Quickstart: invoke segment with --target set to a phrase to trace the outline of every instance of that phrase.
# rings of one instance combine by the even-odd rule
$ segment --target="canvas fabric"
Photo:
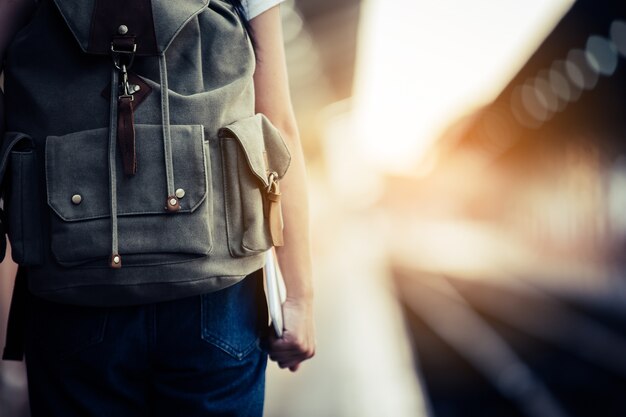
[[[28,25],[17,34],[7,51],[5,67],[5,106],[6,128],[0,153],[0,178],[4,187],[5,220],[14,261],[26,268],[30,292],[55,302],[100,306],[126,305],[169,300],[215,291],[234,284],[263,265],[264,253],[274,242],[268,218],[272,204],[267,191],[285,175],[291,157],[279,132],[263,114],[254,114],[254,51],[240,20],[228,2],[217,0],[180,0],[174,4],[165,0],[149,0],[154,26],[156,53],[137,53],[128,72],[141,86],[134,112],[134,124],[137,173],[126,176],[116,135],[119,112],[116,102],[120,73],[114,68],[110,54],[90,50],[96,0],[42,0]],[[176,212],[165,210],[167,198],[180,189],[185,190]],[[111,256],[117,252],[121,258],[121,268],[111,268]]]

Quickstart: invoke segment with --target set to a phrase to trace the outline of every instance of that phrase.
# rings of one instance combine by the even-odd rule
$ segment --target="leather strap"
[[[113,253],[110,257],[109,262],[109,266],[114,269],[120,269],[122,266],[122,260],[120,255],[116,253]]]
[[[152,10],[151,0],[95,0],[91,23],[89,42],[87,51],[93,53],[109,53],[111,38],[111,34],[119,34],[119,28],[122,24],[128,29],[128,34],[137,39],[137,54],[142,56],[149,55],[158,55],[158,51]]]
[[[281,198],[281,194],[278,190],[277,182],[275,188],[274,188],[267,192],[267,197],[269,204],[268,214],[269,220],[270,233],[272,240],[274,246],[284,246],[283,229],[283,220],[280,200]]]
[[[123,167],[125,175],[130,176],[134,175],[137,171],[137,164],[135,140],[133,96],[120,96],[118,100],[118,109],[117,140],[122,156]]]

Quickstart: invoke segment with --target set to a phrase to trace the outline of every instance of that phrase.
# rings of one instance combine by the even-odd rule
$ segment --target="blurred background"
[[[288,0],[282,7],[291,87],[308,163],[315,267],[317,355],[294,374],[269,364],[265,413],[268,417],[471,416],[626,416],[626,190],[626,3],[618,0],[431,0]],[[26,417],[22,364],[0,363],[0,415]],[[4,325],[15,266],[6,261],[0,267],[1,331]]]

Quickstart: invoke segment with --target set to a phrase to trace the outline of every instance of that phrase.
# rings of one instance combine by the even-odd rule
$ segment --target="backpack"
[[[41,0],[29,23],[16,36],[8,49],[5,70],[5,106],[6,128],[0,151],[0,171],[5,213],[1,217],[11,243],[13,260],[20,265],[32,294],[55,302],[97,306],[115,306],[162,301],[219,290],[263,267],[265,251],[282,243],[279,182],[289,166],[290,154],[280,134],[264,115],[254,113],[254,51],[240,18],[227,0]]]

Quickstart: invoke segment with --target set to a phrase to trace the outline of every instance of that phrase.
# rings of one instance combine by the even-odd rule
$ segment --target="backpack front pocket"
[[[116,186],[119,252],[125,260],[124,265],[140,265],[176,262],[210,254],[212,247],[210,177],[209,147],[204,138],[204,128],[200,125],[171,125],[174,182],[180,199],[180,210],[172,213],[165,209],[167,191],[162,134],[162,126],[137,124],[135,128],[136,137],[137,173],[131,177],[124,176],[120,157],[116,158]],[[51,136],[46,139],[46,176],[48,204],[53,211],[51,223],[51,248],[55,258],[61,265],[70,266],[98,260],[107,260],[111,253],[111,200],[108,159],[108,128],[101,128],[57,136]]]
[[[278,180],[284,176],[290,163],[290,153],[279,132],[263,114],[257,115],[237,121],[221,129],[219,133],[222,157],[224,185],[224,197],[227,235],[230,254],[234,257],[248,256],[263,252],[272,246],[272,239],[268,217],[268,205],[267,194],[271,184],[271,178]]]

